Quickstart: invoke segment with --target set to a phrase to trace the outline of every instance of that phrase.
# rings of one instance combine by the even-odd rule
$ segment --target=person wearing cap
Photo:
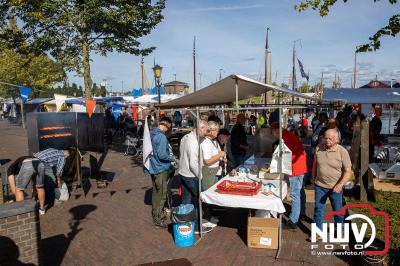
[[[292,206],[288,221],[287,222],[287,227],[290,229],[296,229],[300,216],[301,218],[305,217],[306,195],[304,189],[304,174],[307,173],[307,156],[305,150],[301,141],[299,137],[293,133],[285,129],[282,129],[282,139],[285,145],[291,150],[292,154],[292,175],[288,177],[291,189],[291,194]],[[270,126],[272,136],[279,137],[279,122],[274,122]]]
[[[166,135],[166,133],[172,129],[172,120],[168,117],[162,117],[159,122],[159,126],[153,129],[150,134],[153,153],[150,159],[150,167],[149,172],[151,176],[153,189],[152,192],[152,216],[154,225],[158,228],[166,228],[167,226],[166,216],[164,212],[164,206],[166,202],[167,194],[167,185],[169,177],[173,171],[171,168],[173,159],[171,156],[171,150]]]

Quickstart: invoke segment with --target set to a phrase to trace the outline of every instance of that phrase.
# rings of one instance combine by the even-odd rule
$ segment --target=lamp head
[[[160,78],[161,76],[162,71],[162,67],[157,64],[158,65],[156,65],[152,68],[153,70],[154,75],[156,78]]]

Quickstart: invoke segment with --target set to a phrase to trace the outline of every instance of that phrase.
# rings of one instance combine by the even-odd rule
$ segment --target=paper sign
[[[271,246],[272,242],[272,239],[270,238],[264,237],[260,237],[260,245],[262,245]]]

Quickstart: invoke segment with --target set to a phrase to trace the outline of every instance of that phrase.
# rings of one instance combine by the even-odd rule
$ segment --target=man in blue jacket
[[[167,223],[164,211],[164,207],[167,195],[167,187],[168,179],[172,171],[171,163],[173,159],[171,156],[172,152],[169,147],[169,143],[165,134],[172,128],[172,122],[170,118],[166,117],[161,117],[158,127],[153,129],[150,134],[153,151],[152,157],[150,159],[150,167],[149,172],[151,175],[153,187],[152,196],[152,216],[154,225],[159,228],[166,228],[168,223]]]

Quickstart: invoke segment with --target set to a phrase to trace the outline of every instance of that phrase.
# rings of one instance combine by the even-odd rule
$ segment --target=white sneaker
[[[204,223],[202,226],[202,230],[203,234],[211,232],[213,229],[213,227],[208,227],[204,226]],[[200,234],[200,233],[197,228],[195,231],[195,234]]]
[[[214,228],[218,225],[216,224],[211,222],[207,222],[202,224],[204,228],[205,227],[209,227]]]
[[[39,215],[41,216],[45,214],[46,210],[41,208],[39,208]]]

